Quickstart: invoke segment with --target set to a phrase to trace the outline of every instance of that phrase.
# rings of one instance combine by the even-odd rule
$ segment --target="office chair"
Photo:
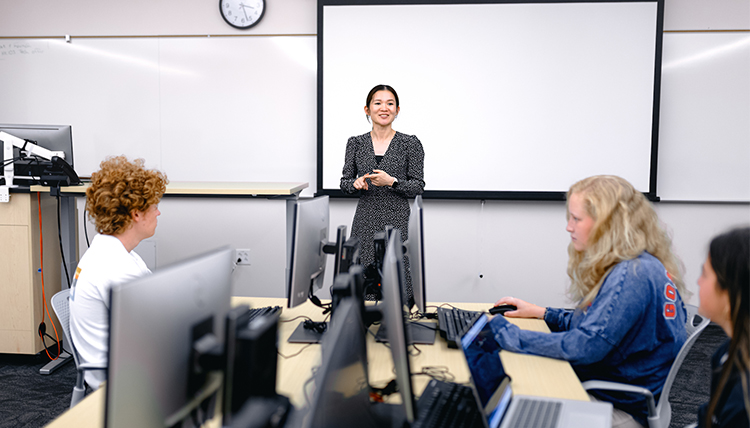
[[[688,337],[672,364],[661,393],[658,404],[656,403],[650,390],[642,387],[614,382],[593,380],[581,383],[585,390],[610,390],[635,393],[645,396],[647,400],[648,412],[648,428],[668,428],[671,420],[671,406],[668,399],[672,384],[686,356],[703,330],[709,325],[710,319],[698,315],[698,307],[691,305],[685,305],[687,316],[686,329]]]
[[[57,293],[52,297],[51,302],[54,311],[62,327],[64,335],[64,339],[72,351],[72,355],[76,365],[77,374],[76,381],[73,391],[70,407],[73,407],[84,398],[86,391],[86,387],[84,381],[84,372],[87,370],[101,370],[104,368],[84,367],[81,365],[79,356],[72,341],[69,324],[70,313],[69,308],[69,300],[70,290],[66,289]]]

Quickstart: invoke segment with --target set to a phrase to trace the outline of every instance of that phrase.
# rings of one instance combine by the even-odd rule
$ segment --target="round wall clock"
[[[264,15],[265,9],[265,0],[219,0],[220,13],[225,21],[231,26],[240,29],[247,29],[252,27],[258,23]]]

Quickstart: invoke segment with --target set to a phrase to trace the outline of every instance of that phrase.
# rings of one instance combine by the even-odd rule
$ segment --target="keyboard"
[[[249,315],[248,324],[256,318],[260,316],[270,315],[282,310],[282,307],[278,306],[265,306],[267,307],[250,308]]]
[[[517,408],[512,420],[509,426],[514,427],[554,428],[557,424],[562,408],[562,403],[558,402],[537,400],[523,397],[518,399]]]
[[[415,422],[410,426],[414,428],[429,428],[450,427],[467,428],[482,427],[483,423],[478,409],[476,400],[470,387],[453,383],[438,381],[433,379],[429,382],[417,403],[417,413]]]
[[[474,323],[482,314],[482,312],[474,311],[470,311],[453,308],[438,307],[437,313],[440,335],[446,339],[449,348],[457,348],[461,337]]]

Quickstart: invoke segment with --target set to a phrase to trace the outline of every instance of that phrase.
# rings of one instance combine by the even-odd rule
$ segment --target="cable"
[[[44,270],[43,247],[42,218],[41,201],[40,192],[37,192],[38,202],[39,229],[40,245],[40,265],[43,311],[43,315],[46,311],[47,317],[54,328],[58,351],[57,356],[53,358],[49,353],[44,337],[45,331],[43,331],[44,321],[43,317],[39,330],[40,337],[45,348],[45,352],[50,359],[51,360],[57,360],[60,356],[62,347],[56,327],[51,318],[46,300],[46,295],[44,283]]]
[[[304,346],[297,352],[293,354],[286,356],[288,355],[284,355],[279,351],[277,349],[277,354],[281,357],[285,359],[287,359],[295,357],[299,355],[306,349],[312,345],[316,344],[314,343],[309,343]]]
[[[447,366],[424,366],[420,372],[412,373],[412,375],[422,375],[430,377],[430,378],[445,382],[452,382],[455,380],[455,376],[452,374]]]
[[[60,218],[61,214],[61,209],[60,196],[58,191],[57,200],[57,215],[58,235],[61,257],[69,290],[71,288],[71,284],[66,262],[65,259],[63,246],[61,232],[61,222]]]
[[[87,210],[85,208],[83,211],[83,219],[82,223],[83,225],[87,248],[90,247],[90,243],[88,233],[88,229],[86,223],[86,214]]]

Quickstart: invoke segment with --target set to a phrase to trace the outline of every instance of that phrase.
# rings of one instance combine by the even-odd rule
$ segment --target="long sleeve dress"
[[[396,188],[388,186],[375,186],[369,183],[369,190],[362,190],[352,225],[351,235],[360,239],[360,263],[366,267],[374,262],[374,234],[385,229],[389,225],[399,229],[404,240],[408,239],[408,221],[410,213],[409,200],[422,193],[425,185],[423,168],[424,162],[424,151],[418,137],[397,132],[392,139],[390,144],[380,163],[376,160],[370,132],[361,135],[350,137],[347,143],[345,158],[340,187],[344,193],[353,194],[360,191],[355,189],[353,183],[359,177],[379,168],[398,180]],[[407,293],[409,301],[413,300],[410,277],[407,272]],[[408,260],[405,260],[407,269],[408,273]]]

